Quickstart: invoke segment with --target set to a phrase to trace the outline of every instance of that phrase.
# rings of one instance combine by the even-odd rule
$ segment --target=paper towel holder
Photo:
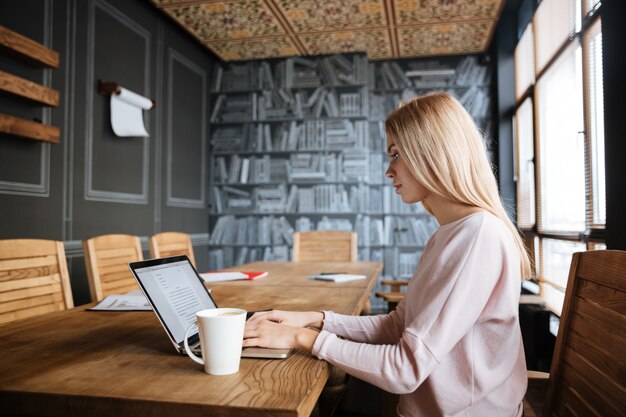
[[[98,80],[98,93],[104,96],[109,96],[113,94],[119,95],[121,91],[121,87],[117,83],[109,81],[102,80]],[[151,107],[156,107],[156,100],[151,100],[153,106]]]

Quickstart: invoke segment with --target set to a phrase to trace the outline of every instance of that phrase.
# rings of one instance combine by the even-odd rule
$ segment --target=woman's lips
[[[401,188],[401,185],[394,185],[395,191],[397,193],[399,193],[399,189]]]

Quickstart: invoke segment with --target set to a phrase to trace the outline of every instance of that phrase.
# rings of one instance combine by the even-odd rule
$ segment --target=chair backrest
[[[573,256],[551,369],[549,387],[543,415],[547,417],[574,416],[626,416],[626,251],[602,250],[577,253]]]
[[[92,301],[98,301],[110,294],[121,294],[139,287],[128,267],[128,263],[143,260],[140,239],[136,236],[120,234],[111,234],[91,238],[83,241],[83,248]]]
[[[353,262],[357,261],[358,254],[357,249],[358,238],[356,233],[352,232],[332,231],[311,231],[309,232],[295,232],[293,238],[293,261],[340,261]]]
[[[74,307],[67,265],[63,243],[59,241],[31,239],[0,240],[0,323],[5,323],[11,321]]]
[[[195,266],[195,258],[193,248],[189,234],[178,232],[163,232],[154,235],[149,238],[150,253],[152,258],[158,258],[179,255],[187,255],[193,265]]]

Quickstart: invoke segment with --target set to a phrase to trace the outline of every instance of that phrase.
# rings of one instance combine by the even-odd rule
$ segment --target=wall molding
[[[68,258],[82,257],[84,256],[82,244],[82,240],[67,240],[63,242],[66,256]],[[209,246],[209,233],[198,233],[196,234],[189,234],[193,247]],[[143,252],[149,252],[149,236],[140,236],[141,246]]]
[[[64,240],[73,235],[74,164],[74,139],[75,105],[76,101],[75,94],[76,90],[75,86],[71,81],[75,79],[76,69],[76,2],[71,0],[66,3],[66,11],[68,18],[66,22],[65,56],[64,58],[66,69],[64,95],[64,119],[63,162],[64,166],[63,177],[63,226],[62,231]]]
[[[93,178],[92,166],[93,154],[93,121],[95,82],[94,78],[96,33],[95,24],[95,16],[97,11],[105,12],[120,23],[131,30],[144,39],[145,43],[144,62],[144,90],[146,95],[150,97],[150,63],[151,33],[142,26],[103,0],[91,0],[88,12],[88,34],[87,85],[86,92],[87,96],[86,129],[85,136],[86,140],[85,155],[85,200],[148,205],[149,170],[150,156],[150,143],[149,138],[143,138],[142,190],[141,194],[99,190],[94,189],[92,184]],[[146,114],[146,122],[150,126],[150,113]]]
[[[166,143],[167,147],[166,176],[166,186],[167,190],[166,205],[172,207],[195,208],[205,208],[206,204],[206,164],[207,142],[206,136],[207,132],[206,109],[207,91],[206,71],[188,59],[181,53],[170,47],[168,50],[168,95],[167,118],[167,130]],[[173,175],[172,158],[174,142],[173,135],[173,90],[174,78],[173,73],[174,61],[176,61],[193,72],[199,75],[202,81],[201,138],[201,166],[200,195],[200,199],[182,198],[173,196]]]
[[[4,181],[0,180],[0,194],[19,195],[35,197],[50,197],[50,171],[51,143],[39,143],[40,153],[40,168],[39,183],[30,183],[15,181]],[[52,49],[53,35],[53,25],[52,0],[44,0],[44,29],[42,44]],[[50,88],[52,83],[52,69],[42,69],[42,85]],[[51,107],[42,107],[40,118],[44,124],[51,124]]]
[[[163,106],[159,106],[155,109],[157,118],[156,121],[157,126],[154,136],[154,145],[155,149],[154,166],[153,170],[154,174],[154,180],[153,184],[154,194],[153,198],[154,204],[154,218],[153,229],[155,233],[160,232],[162,223],[162,173],[163,119],[164,110]],[[164,103],[163,91],[164,55],[164,30],[162,25],[158,24],[156,30],[156,61],[155,78],[156,82],[155,91],[157,103]]]

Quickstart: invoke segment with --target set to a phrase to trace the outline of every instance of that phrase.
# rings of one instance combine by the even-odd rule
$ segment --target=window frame
[[[534,262],[533,275],[531,280],[540,285],[550,283],[550,281],[542,279],[540,272],[546,270],[545,260],[542,253],[543,239],[554,239],[572,242],[584,243],[587,250],[601,249],[606,247],[604,236],[605,224],[594,223],[594,208],[592,170],[593,159],[592,138],[590,132],[591,121],[590,104],[590,89],[591,79],[587,35],[593,31],[596,25],[601,25],[602,1],[598,2],[594,7],[589,9],[588,5],[590,0],[582,0],[576,9],[581,15],[580,26],[556,50],[539,72],[535,72],[532,83],[522,92],[518,92],[516,83],[516,99],[512,114],[514,134],[514,159],[516,191],[516,195],[520,196],[520,182],[518,177],[520,146],[515,117],[523,104],[530,98],[532,105],[533,131],[532,143],[534,156],[534,201],[529,204],[535,208],[534,223],[531,227],[520,228],[528,247],[531,258]],[[582,97],[584,136],[585,204],[586,215],[584,232],[565,232],[543,231],[538,230],[538,222],[542,215],[540,202],[541,196],[540,183],[542,164],[538,140],[539,124],[539,102],[535,86],[574,43],[579,43],[582,50]],[[534,16],[522,32],[522,36],[530,26],[536,27]],[[554,314],[561,315],[557,309],[549,307]],[[532,58],[537,63],[536,49]],[[533,46],[537,41],[533,30]],[[517,61],[513,66],[517,68]]]

